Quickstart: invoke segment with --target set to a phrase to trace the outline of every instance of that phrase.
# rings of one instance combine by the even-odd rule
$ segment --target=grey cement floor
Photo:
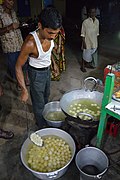
[[[3,55],[1,52],[0,74],[1,74],[0,78],[2,82],[4,89],[4,96],[0,97],[0,102],[3,108],[0,117],[0,127],[1,127],[7,130],[12,130],[15,135],[12,140],[8,140],[0,139],[0,180],[37,180],[37,178],[30,173],[22,164],[20,158],[20,152],[21,146],[27,137],[27,118],[29,121],[29,128],[32,130],[36,130],[37,128],[35,125],[34,116],[32,112],[32,107],[30,97],[26,106],[21,103],[19,99],[20,92],[16,90],[16,85],[10,81],[3,80],[6,72],[5,60]],[[50,101],[59,100],[65,92],[74,89],[82,87],[82,83],[84,79],[89,76],[93,76],[102,80],[103,80],[103,72],[105,67],[109,64],[113,64],[120,60],[120,45],[118,33],[114,34],[115,35],[109,34],[102,34],[99,41],[99,62],[98,67],[93,70],[87,69],[87,73],[82,73],[80,70],[80,61],[81,57],[80,42],[77,36],[75,41],[72,37],[68,44],[67,42],[65,51],[67,62],[67,67],[66,72],[62,73],[60,81],[56,82],[51,82],[51,90]],[[119,132],[116,138],[106,135],[104,143],[103,150],[110,153],[112,152],[119,151],[120,147],[120,134]],[[58,180],[75,180],[73,179],[79,180],[80,176],[79,172],[75,164],[74,160],[70,165],[68,171]],[[120,180],[120,163],[119,165],[109,169],[103,178],[103,180]],[[118,152],[110,156],[111,160],[110,162],[112,165],[113,161],[117,161],[120,157],[120,152]],[[96,138],[95,136],[91,142],[94,146],[96,142]]]

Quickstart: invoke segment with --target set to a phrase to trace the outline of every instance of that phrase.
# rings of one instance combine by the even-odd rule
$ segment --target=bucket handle
[[[102,178],[102,174],[100,174],[96,176],[98,177],[96,178],[101,179]]]
[[[108,169],[108,167],[106,167],[103,172],[97,175],[97,178],[100,179],[101,179],[104,174],[105,174]]]
[[[86,86],[86,85],[87,80],[91,80],[94,81],[95,84],[94,85],[92,88],[91,92],[95,90],[97,83],[97,79],[93,77],[86,77],[88,78],[84,79],[84,86],[85,90],[88,90]]]
[[[58,176],[58,172],[54,172],[52,173],[48,173],[47,176],[49,179],[56,178]]]
[[[120,162],[120,160],[117,161],[105,168],[103,173],[97,175],[97,178],[99,179],[103,178],[102,177],[108,169],[115,165],[119,162]]]

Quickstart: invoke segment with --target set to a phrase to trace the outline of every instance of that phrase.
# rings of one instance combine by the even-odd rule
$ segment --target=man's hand
[[[19,23],[13,23],[13,29],[15,29],[19,28]]]
[[[27,89],[23,90],[22,89],[21,97],[22,98],[20,98],[22,102],[26,103],[28,99],[28,93]]]
[[[19,23],[13,23],[8,26],[7,27],[7,32],[10,32],[8,31],[13,30],[19,28]]]
[[[83,49],[86,49],[86,44],[84,40],[83,43]]]
[[[85,37],[82,37],[82,49],[86,49]]]

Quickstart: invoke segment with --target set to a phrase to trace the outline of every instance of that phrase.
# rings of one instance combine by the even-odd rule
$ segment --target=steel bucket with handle
[[[77,153],[75,160],[76,165],[80,172],[80,179],[85,180],[97,180],[102,178],[103,176],[107,171],[109,163],[109,161],[105,153],[99,149],[95,147],[86,147],[82,149]]]

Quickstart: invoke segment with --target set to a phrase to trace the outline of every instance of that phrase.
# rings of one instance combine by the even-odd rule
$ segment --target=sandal
[[[14,133],[11,131],[6,131],[2,129],[0,129],[0,138],[7,139],[12,139],[14,137]]]

